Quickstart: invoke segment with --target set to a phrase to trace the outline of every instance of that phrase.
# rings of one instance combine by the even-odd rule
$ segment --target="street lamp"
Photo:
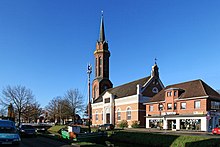
[[[89,123],[88,121],[89,125],[88,123],[89,131],[90,134],[91,130],[90,125],[91,121],[90,123],[91,116],[90,111],[91,113],[91,107],[90,109],[91,104],[90,99],[90,76],[92,72],[92,68],[91,64],[88,64],[87,70],[88,78],[88,119]]]
[[[166,123],[166,126],[165,124],[166,118],[167,112],[166,114],[166,109],[165,104],[166,106],[166,100],[164,104],[163,103],[159,103],[159,107],[160,115],[161,115],[161,112],[164,108],[164,114],[163,118],[164,118],[163,125],[165,128],[164,129],[166,134],[167,126],[167,122]],[[162,107],[160,107],[161,106],[162,104]]]

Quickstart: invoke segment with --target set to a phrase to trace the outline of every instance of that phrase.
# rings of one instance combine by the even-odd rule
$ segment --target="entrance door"
[[[168,129],[171,130],[176,130],[176,120],[169,120],[167,121],[168,125]]]
[[[106,123],[110,123],[110,113],[107,113],[106,116]]]

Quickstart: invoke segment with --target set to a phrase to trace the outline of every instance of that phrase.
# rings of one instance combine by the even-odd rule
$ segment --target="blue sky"
[[[23,85],[32,90],[38,102],[44,107],[54,97],[59,96],[63,96],[66,91],[72,88],[78,88],[87,101],[87,78],[86,69],[89,62],[94,65],[94,58],[93,53],[95,49],[96,40],[98,40],[101,11],[104,10],[104,18],[106,38],[109,43],[109,49],[111,53],[110,62],[110,78],[114,86],[117,86],[150,75],[151,67],[154,63],[154,58],[158,59],[157,63],[159,67],[160,76],[165,86],[176,83],[197,79],[201,79],[215,89],[220,89],[220,67],[219,63],[220,47],[220,1],[216,0],[209,1],[204,0],[121,0],[37,0],[0,0],[0,92],[6,85]]]

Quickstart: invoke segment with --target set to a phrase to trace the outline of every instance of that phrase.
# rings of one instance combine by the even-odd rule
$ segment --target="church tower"
[[[105,91],[105,90],[113,87],[113,85],[111,81],[109,79],[109,62],[110,52],[108,49],[108,44],[105,39],[104,22],[103,17],[103,13],[101,17],[100,31],[99,35],[99,39],[96,44],[96,49],[94,53],[95,61],[95,79],[93,80],[92,87],[92,96],[93,100],[99,97],[99,95]]]

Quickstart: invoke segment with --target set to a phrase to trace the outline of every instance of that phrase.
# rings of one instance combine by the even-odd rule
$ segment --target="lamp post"
[[[88,64],[87,72],[88,76],[88,121],[89,125],[88,123],[89,131],[90,134],[91,130],[90,125],[91,121],[91,113],[90,115],[91,110],[90,105],[91,107],[90,96],[90,76],[92,72],[92,68],[91,64]]]
[[[164,114],[163,118],[164,118],[163,124],[165,132],[166,135],[167,126],[167,122],[166,123],[166,124],[165,126],[165,121],[168,121],[167,120],[166,117],[167,113],[166,112],[166,106],[165,108],[166,104],[166,100],[164,104],[163,103],[159,103],[159,107],[160,113],[161,116],[161,112],[163,109],[161,109],[160,106],[161,105],[163,106],[161,107],[164,108]]]

